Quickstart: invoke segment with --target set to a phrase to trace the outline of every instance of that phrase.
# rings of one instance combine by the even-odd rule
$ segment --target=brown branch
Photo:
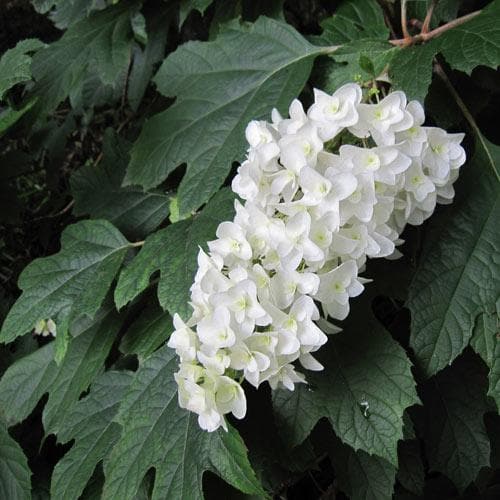
[[[421,31],[422,34],[428,33],[433,13],[436,6],[439,0],[432,0],[431,5],[430,5],[423,23]]]
[[[401,24],[402,32],[404,39],[409,40],[411,37],[408,31],[407,22],[407,13],[406,6],[407,0],[401,0]]]
[[[421,33],[411,37],[408,39],[403,38],[403,39],[390,40],[390,43],[397,46],[402,46],[413,45],[420,42],[425,42],[438,36],[447,31],[467,22],[481,13],[481,10],[478,10],[449,22],[437,28],[426,33]]]

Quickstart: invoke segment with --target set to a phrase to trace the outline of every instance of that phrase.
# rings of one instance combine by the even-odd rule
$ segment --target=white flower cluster
[[[466,155],[460,144],[464,134],[448,134],[442,129],[424,126],[423,107],[416,100],[408,103],[404,92],[393,92],[375,104],[362,102],[362,90],[357,84],[346,84],[331,95],[315,89],[313,103],[306,113],[298,99],[292,102],[287,119],[274,110],[271,123],[253,120],[247,127],[248,155],[233,181],[232,188],[245,202],[235,204],[236,214],[233,221],[220,223],[207,255],[201,248],[197,259],[199,267],[191,291],[192,317],[185,324],[177,314],[174,318],[175,330],[168,343],[180,357],[180,367],[176,375],[180,406],[198,414],[200,427],[209,431],[226,426],[224,415],[230,413],[242,419],[246,412],[246,398],[240,383],[245,380],[256,387],[266,380],[273,389],[280,384],[291,390],[306,378],[296,370],[295,360],[308,370],[322,370],[322,365],[312,356],[328,339],[318,324],[327,332],[338,331],[326,318],[342,320],[349,314],[349,299],[362,293],[364,280],[358,276],[368,257],[395,257],[400,234],[407,223],[420,224],[431,215],[437,203],[449,203],[454,195],[453,184]]]

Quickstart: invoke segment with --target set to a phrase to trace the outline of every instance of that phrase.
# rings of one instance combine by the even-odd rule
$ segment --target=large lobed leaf
[[[115,301],[118,308],[122,307],[134,298],[146,288],[150,281],[150,276],[156,271],[160,270],[160,279],[158,287],[158,296],[161,306],[172,314],[177,313],[186,318],[190,315],[189,296],[189,290],[192,284],[197,267],[197,256],[200,244],[205,246],[207,241],[214,238],[217,225],[222,221],[231,219],[234,212],[234,194],[228,189],[223,189],[213,198],[199,214],[189,219],[178,222],[158,231],[147,238],[143,247],[134,259],[121,273],[115,292]]]
[[[8,368],[0,381],[0,407],[9,426],[22,422],[32,411],[45,393],[50,393],[42,415],[46,433],[57,433],[59,426],[64,423],[69,410],[103,368],[104,362],[121,325],[121,321],[110,306],[102,309],[92,321],[83,321],[76,325],[73,332],[76,336],[70,342],[66,356],[59,366],[54,361],[54,341],[17,361]]]
[[[103,218],[114,224],[121,232],[130,237],[143,237],[153,231],[167,218],[169,211],[169,196],[159,191],[149,192],[137,187],[122,187],[121,185],[129,158],[128,152],[129,146],[127,142],[120,139],[109,128],[105,134],[103,149],[103,161],[97,165],[86,165],[76,171],[71,177],[71,190],[75,200],[74,211],[75,215],[89,214],[94,218]]]
[[[105,463],[104,470],[106,478],[103,494],[103,500],[112,499],[128,500],[134,497],[147,471],[153,466],[156,472],[152,496],[153,500],[202,499],[202,478],[204,471],[212,471],[237,488],[247,493],[265,496],[248,461],[246,448],[238,433],[230,426],[228,432],[221,430],[211,433],[202,430],[197,423],[195,415],[178,407],[177,388],[173,375],[178,366],[177,356],[170,348],[164,346],[143,363],[139,368],[121,405],[116,420],[122,427],[122,434]]]
[[[132,373],[123,371],[119,372],[110,372],[105,373],[94,382],[88,395],[76,403],[66,415],[57,435],[59,442],[64,443],[74,439],[75,443],[72,447],[57,464],[52,475],[51,486],[51,497],[67,500],[77,500],[80,496],[96,466],[109,452],[120,437],[120,426],[113,419],[117,412],[123,397],[132,379]]]
[[[393,465],[397,465],[397,443],[403,436],[403,413],[406,407],[419,402],[410,368],[411,364],[402,348],[384,331],[379,328],[366,325],[364,331],[344,331],[331,337],[319,356],[326,370],[316,373],[308,373],[309,386],[301,385],[293,391],[279,390],[274,392],[274,406],[279,426],[287,443],[293,446],[303,441],[320,418],[327,416],[337,436],[345,443],[353,448],[383,458]]]
[[[314,56],[324,52],[324,48],[314,47],[290,26],[261,16],[255,24],[241,26],[233,23],[213,42],[189,42],[181,46],[165,60],[155,78],[159,91],[166,96],[177,96],[176,102],[165,111],[147,121],[133,149],[131,160],[125,180],[126,184],[138,184],[148,188],[158,185],[180,164],[187,163],[186,173],[179,187],[179,204],[181,213],[186,214],[202,205],[215,193],[228,174],[233,161],[241,159],[246,148],[244,134],[245,127],[250,120],[268,117],[273,106],[284,112],[293,98],[299,93],[309,76]]]
[[[133,37],[130,22],[131,1],[121,1],[117,5],[82,19],[71,26],[58,41],[51,44],[47,49],[37,52],[33,59],[32,70],[36,83],[34,94],[40,97],[37,106],[38,111],[49,113],[71,93],[78,93],[87,77],[95,73],[104,84],[114,85],[118,75],[125,71],[129,64]]]
[[[500,217],[500,185],[495,174],[500,168],[500,148],[479,137],[474,157],[464,168],[460,194],[449,208],[434,216],[430,222],[421,261],[409,290],[408,305],[411,311],[411,331],[410,344],[414,351],[419,365],[428,377],[452,362],[469,343],[477,320],[482,313],[493,314],[497,312],[496,303],[500,294],[500,270],[498,264],[498,250],[500,246],[500,236],[498,230],[498,221]]]
[[[104,220],[78,222],[66,228],[62,234],[60,252],[52,256],[34,260],[21,273],[18,283],[23,292],[9,312],[3,324],[0,334],[0,342],[9,342],[33,329],[38,320],[51,318],[56,321],[58,338],[65,336],[72,321],[83,315],[94,316],[102,303],[130,245],[120,232],[110,223]]]

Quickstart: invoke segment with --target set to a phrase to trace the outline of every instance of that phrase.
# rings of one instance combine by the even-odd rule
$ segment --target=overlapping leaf
[[[37,108],[40,113],[51,111],[72,92],[76,91],[89,73],[96,73],[104,84],[113,85],[118,75],[127,69],[129,63],[133,38],[130,23],[130,8],[131,2],[123,1],[117,5],[83,19],[71,26],[58,41],[53,43],[46,49],[38,52],[33,59],[32,69],[36,84],[34,92],[39,98]]]
[[[484,65],[496,69],[500,63],[500,25],[497,21],[500,17],[500,2],[496,0],[489,5],[477,16],[465,23],[443,33],[426,44],[399,50],[393,58],[390,67],[390,76],[395,86],[404,90],[410,98],[415,98],[423,101],[432,77],[432,60],[437,53],[441,53],[452,68],[469,73],[478,65]]]
[[[376,0],[344,0],[332,16],[323,21],[321,24],[323,31],[321,38],[332,45],[337,45],[346,44],[355,40],[370,39],[387,40],[389,34],[389,30],[385,23],[383,12]]]
[[[221,429],[211,434],[202,430],[196,421],[195,415],[179,408],[177,398],[177,388],[173,375],[178,362],[174,352],[165,346],[154,354],[140,366],[120,408],[116,420],[123,428],[121,437],[105,462],[104,468],[106,479],[103,495],[103,500],[119,498],[123,500],[133,499],[147,471],[152,467],[156,470],[152,498],[164,500],[186,498],[195,500],[202,499],[202,478],[204,471],[209,470],[219,475],[226,481],[244,492],[264,496],[263,492],[248,461],[244,444],[236,431],[230,426],[228,433]]]
[[[377,456],[372,456],[361,450],[355,451],[349,446],[342,444],[338,438],[333,438],[329,446],[329,454],[334,467],[339,489],[345,493],[352,500],[385,500],[392,497],[394,487],[396,472],[396,468],[384,459]]]
[[[69,344],[68,351],[61,365],[57,366],[54,360],[54,341],[17,361],[8,368],[0,381],[0,406],[4,417],[10,426],[22,421],[30,414],[44,394],[49,392],[49,397],[44,409],[43,420],[46,432],[57,432],[59,425],[65,421],[68,410],[100,372],[121,324],[119,319],[113,309],[109,307],[101,310],[93,321],[81,321],[73,330],[74,337]]]
[[[113,421],[123,397],[132,379],[131,372],[106,372],[94,382],[88,395],[83,399],[77,402],[67,414],[59,429],[57,436],[59,442],[64,443],[74,439],[75,443],[72,447],[57,464],[52,475],[51,486],[51,492],[52,498],[59,498],[67,500],[77,500],[80,496],[96,466],[109,452],[120,437],[121,426]]]
[[[421,367],[427,375],[432,375],[450,363],[469,344],[477,318],[484,313],[493,314],[496,310],[496,302],[500,294],[500,271],[497,259],[500,237],[498,230],[498,221],[500,217],[500,185],[495,174],[500,168],[500,148],[479,137],[474,158],[464,168],[464,176],[459,195],[448,209],[434,216],[429,225],[422,258],[409,290],[408,305],[412,314],[410,344]]]
[[[189,298],[189,289],[193,281],[197,266],[197,256],[200,245],[205,246],[207,241],[215,237],[215,231],[219,222],[231,219],[234,212],[234,196],[230,190],[226,189],[220,191],[197,216],[171,225],[155,233],[147,238],[143,247],[135,258],[121,273],[115,292],[115,301],[118,307],[122,307],[135,297],[149,285],[151,273],[160,270],[160,279],[158,287],[158,296],[161,306],[172,314],[177,313],[185,318],[190,315]]]
[[[491,409],[486,397],[486,388],[487,382],[484,369],[479,358],[468,350],[451,365],[429,381],[421,395],[426,410],[425,445],[430,468],[441,472],[450,478],[461,492],[474,480],[482,467],[490,465],[490,445],[484,421],[484,413]]]
[[[32,57],[28,54],[44,47],[44,43],[37,39],[26,39],[21,41],[13,48],[5,52],[0,59],[0,100],[2,100],[6,91],[18,83],[29,81],[31,78],[31,68]]]
[[[122,187],[121,185],[129,159],[128,150],[128,144],[114,135],[112,131],[108,130],[104,139],[103,154],[103,161],[96,166],[92,165],[86,165],[75,172],[71,178],[71,188],[75,201],[74,211],[75,215],[89,214],[94,218],[100,218],[105,219],[112,223],[126,235],[132,237],[142,237],[154,231],[168,216],[169,196],[159,191],[148,192],[136,187]]]
[[[488,395],[495,400],[498,410],[500,410],[500,339],[498,335],[499,332],[500,314],[496,312],[494,313],[483,313],[477,319],[473,335],[471,339],[471,346],[482,358],[489,368],[489,384]]]
[[[0,341],[9,342],[33,329],[38,320],[51,318],[56,321],[58,337],[65,335],[71,322],[80,316],[87,315],[91,317],[95,314],[103,301],[130,245],[120,232],[109,222],[102,220],[78,222],[66,228],[61,237],[61,251],[52,256],[34,260],[21,273],[18,283],[23,292],[9,312],[3,324],[0,334]]]
[[[132,151],[132,156],[125,180],[126,184],[138,184],[148,188],[158,185],[181,163],[187,163],[186,173],[179,187],[179,203],[181,214],[186,214],[202,205],[215,193],[228,174],[233,161],[241,159],[246,148],[244,134],[245,127],[250,120],[268,117],[273,106],[284,112],[290,102],[301,90],[309,75],[314,56],[325,51],[321,48],[314,47],[290,26],[261,16],[254,25],[233,25],[211,42],[187,42],[166,59],[155,78],[159,91],[166,96],[177,96],[176,102],[168,109],[150,119],[145,125]]]
[[[31,499],[31,472],[28,466],[27,459],[18,443],[10,436],[4,423],[0,419],[0,498],[8,500],[27,500]]]
[[[168,339],[173,330],[172,317],[155,304],[151,304],[146,309],[142,311],[138,319],[132,323],[123,337],[120,344],[120,351],[126,354],[136,354],[141,358],[145,358],[149,356],[163,343]]]
[[[393,465],[397,465],[397,441],[402,438],[404,408],[418,402],[409,362],[404,351],[385,331],[368,325],[361,331],[344,331],[330,338],[319,357],[325,368],[323,372],[307,374],[310,386],[301,385],[293,391],[279,390],[274,393],[274,405],[279,427],[288,443],[292,446],[302,442],[320,418],[327,417],[336,433],[343,442],[358,450],[384,458]]]

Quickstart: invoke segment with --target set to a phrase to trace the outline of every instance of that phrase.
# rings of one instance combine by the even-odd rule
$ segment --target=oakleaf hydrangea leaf
[[[13,48],[4,52],[0,60],[0,100],[2,100],[6,91],[18,83],[29,81],[31,78],[31,65],[32,59],[29,53],[44,47],[44,43],[37,39],[27,39],[21,41]]]
[[[0,404],[4,417],[10,426],[22,421],[30,414],[44,394],[50,392],[43,414],[43,421],[46,432],[57,432],[58,427],[65,419],[68,411],[101,370],[120,326],[121,322],[112,308],[103,308],[93,321],[81,321],[73,330],[75,337],[71,339],[66,356],[58,367],[54,360],[54,341],[17,361],[8,368],[0,381]]]
[[[426,423],[424,437],[426,453],[431,470],[436,470],[448,476],[461,492],[474,480],[482,467],[489,466],[490,458],[490,444],[484,421],[484,413],[492,409],[486,398],[487,379],[484,368],[479,358],[468,350],[450,366],[429,380],[422,392],[422,399],[426,413]]]
[[[71,190],[75,200],[74,213],[78,215],[90,214],[94,218],[100,218],[105,219],[112,223],[127,236],[135,238],[140,238],[156,229],[168,216],[169,198],[167,194],[158,191],[148,192],[136,187],[121,187],[129,157],[128,152],[129,147],[127,142],[117,137],[111,130],[106,130],[103,149],[103,161],[97,165],[85,165],[74,173],[71,178]]]
[[[247,493],[265,496],[248,461],[246,448],[238,434],[231,426],[228,432],[221,430],[211,433],[204,432],[199,426],[194,415],[179,408],[177,400],[177,388],[173,375],[177,368],[177,362],[174,351],[165,346],[155,353],[140,366],[124,399],[116,419],[123,427],[121,436],[104,465],[106,480],[102,499],[133,499],[147,471],[153,466],[156,472],[152,498],[164,500],[186,498],[195,500],[202,499],[202,478],[204,471],[209,470],[219,475],[233,486]]]
[[[182,25],[189,14],[192,10],[196,10],[202,15],[210,5],[213,0],[181,0],[179,7],[179,26],[183,26]]]
[[[249,120],[268,117],[272,108],[276,107],[283,112],[291,99],[299,93],[309,76],[314,56],[324,52],[324,48],[314,47],[290,26],[261,16],[255,24],[241,26],[233,23],[213,42],[189,42],[181,46],[165,60],[155,78],[159,91],[166,96],[177,96],[175,103],[165,111],[151,118],[145,125],[133,148],[131,160],[125,179],[125,184],[138,184],[148,188],[158,185],[180,164],[187,163],[187,171],[179,187],[179,204],[181,213],[188,213],[202,205],[215,193],[228,174],[233,161],[241,159],[245,150],[244,130]]]
[[[169,314],[165,312],[156,304],[151,304],[142,311],[140,315],[130,326],[123,337],[120,343],[120,351],[125,354],[136,354],[141,358],[145,358],[149,356],[161,345],[168,339],[173,330],[172,318]]]
[[[489,368],[489,386],[488,395],[494,399],[499,410],[500,410],[500,343],[499,332],[500,314],[496,312],[492,314],[484,313],[478,317],[471,341],[471,346],[482,358]]]
[[[23,292],[9,312],[3,324],[0,334],[0,341],[9,342],[31,330],[39,320],[51,318],[57,323],[57,335],[65,335],[71,322],[78,317],[83,315],[94,316],[104,299],[130,245],[120,232],[110,223],[104,220],[78,222],[66,228],[62,234],[60,252],[51,256],[34,260],[21,273],[18,283]]]
[[[200,213],[192,218],[175,223],[153,234],[147,238],[143,247],[132,261],[121,273],[115,292],[115,301],[118,308],[122,307],[135,297],[148,286],[151,273],[160,270],[160,279],[158,287],[158,296],[161,306],[173,314],[177,313],[184,317],[188,317],[191,309],[188,304],[189,292],[197,266],[197,256],[199,249],[199,245],[206,245],[207,241],[215,237],[215,231],[219,222],[231,219],[234,212],[234,194],[228,189],[220,190]]]
[[[328,448],[330,458],[334,467],[339,489],[345,493],[352,500],[385,500],[392,497],[394,487],[396,472],[396,468],[386,460],[377,456],[369,454],[361,450],[356,451],[352,448],[344,444],[336,437],[331,439]]]
[[[477,317],[483,313],[494,313],[496,309],[495,303],[500,295],[500,271],[496,257],[500,243],[498,228],[500,216],[500,184],[493,173],[500,167],[500,148],[481,138],[477,142],[476,153],[466,170],[459,194],[452,206],[435,216],[430,222],[421,260],[409,290],[408,305],[411,311],[411,331],[410,344],[414,351],[419,364],[427,375],[432,375],[449,364],[469,344]]]
[[[121,401],[132,379],[132,372],[107,372],[95,380],[88,395],[76,403],[68,413],[57,434],[58,441],[62,443],[75,439],[74,445],[57,464],[52,475],[51,488],[51,498],[63,498],[67,500],[77,500],[80,496],[96,466],[109,452],[120,436],[121,427],[113,419],[117,412]]]
[[[127,69],[129,63],[133,38],[130,22],[130,2],[119,2],[117,5],[96,13],[77,22],[68,29],[60,39],[53,43],[46,49],[38,52],[33,59],[32,69],[34,78],[37,83],[34,90],[35,95],[40,97],[38,104],[39,112],[50,112],[71,93],[82,87],[85,77],[92,73],[96,73],[104,84],[113,85],[116,80],[116,76]]]
[[[422,496],[425,483],[425,471],[421,456],[421,447],[417,438],[404,441],[400,441],[398,445],[398,460],[397,481],[406,489],[415,495]]]
[[[28,466],[27,459],[20,446],[9,434],[4,422],[0,420],[0,498],[8,500],[27,500],[31,499],[31,472]]]
[[[326,369],[321,372],[308,374],[309,385],[299,385],[294,391],[278,390],[274,392],[274,405],[279,427],[288,443],[293,446],[303,441],[320,418],[327,416],[336,434],[342,441],[356,450],[362,450],[371,455],[378,455],[392,464],[397,464],[397,441],[403,437],[403,413],[405,408],[418,402],[414,381],[410,370],[411,365],[403,349],[384,331],[366,326],[365,331],[344,331],[331,337],[317,357]]]
[[[369,39],[376,39],[387,40],[389,35],[389,30],[385,23],[383,12],[376,0],[344,0],[332,16],[323,21],[321,25],[323,32],[320,38],[332,45],[339,44],[345,44],[354,40]]]

